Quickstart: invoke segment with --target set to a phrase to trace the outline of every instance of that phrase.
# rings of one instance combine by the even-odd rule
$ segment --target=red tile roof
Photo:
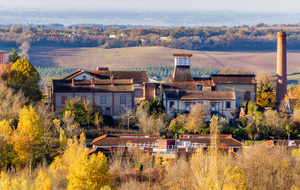
[[[174,53],[173,56],[176,57],[192,57],[193,55],[192,54],[180,53]]]
[[[174,90],[170,91],[165,91],[166,99],[173,100],[179,100],[177,99],[184,100],[234,100],[236,99],[234,91],[180,91],[178,92]]]

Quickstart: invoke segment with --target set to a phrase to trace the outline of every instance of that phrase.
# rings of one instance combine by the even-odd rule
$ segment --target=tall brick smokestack
[[[276,96],[276,106],[278,110],[279,108],[279,106],[282,100],[284,100],[285,96],[287,92],[287,54],[286,49],[287,51],[286,44],[286,33],[282,31],[280,32],[278,32],[277,39],[277,77]]]

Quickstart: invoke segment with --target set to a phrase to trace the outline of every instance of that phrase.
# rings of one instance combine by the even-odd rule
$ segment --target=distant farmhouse
[[[9,57],[9,53],[8,52],[0,51],[0,64],[7,62]]]

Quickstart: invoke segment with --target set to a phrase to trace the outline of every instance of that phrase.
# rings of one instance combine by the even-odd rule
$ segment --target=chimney
[[[75,81],[73,77],[72,80],[72,84],[71,85],[72,87],[75,86]]]
[[[276,96],[276,107],[278,111],[279,107],[279,106],[282,100],[284,100],[285,96],[287,92],[287,56],[286,37],[286,33],[282,31],[280,32],[278,32],[277,39],[277,77]]]
[[[95,79],[93,78],[91,78],[91,86],[95,86]]]
[[[110,69],[107,67],[96,67],[96,71],[108,71]]]

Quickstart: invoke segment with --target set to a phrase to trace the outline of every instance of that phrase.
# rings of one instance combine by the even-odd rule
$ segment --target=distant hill
[[[134,68],[138,67],[159,66],[173,66],[173,53],[189,53],[193,54],[191,62],[191,67],[205,67],[220,68],[225,67],[233,69],[247,70],[254,72],[265,71],[276,72],[276,52],[220,52],[198,51],[183,50],[160,47],[141,47],[119,48],[112,49],[90,48],[70,48],[48,47],[32,47],[29,52],[30,61],[34,66],[45,67],[56,67],[73,68],[92,69],[99,66],[108,67],[111,69]],[[288,72],[300,71],[300,67],[299,63],[300,57],[300,51],[288,52]]]

